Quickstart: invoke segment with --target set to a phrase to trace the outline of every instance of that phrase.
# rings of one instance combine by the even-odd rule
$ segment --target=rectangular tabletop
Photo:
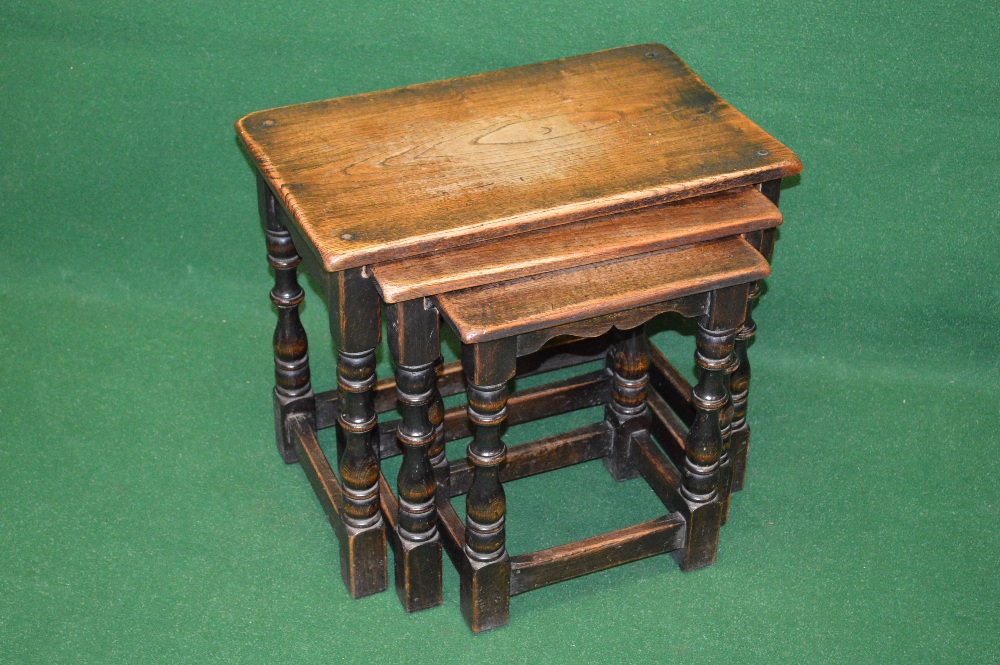
[[[412,255],[796,174],[802,167],[795,155],[716,95],[677,56],[663,46],[652,44],[627,47],[500,71],[252,113],[236,122],[237,133],[260,171],[329,272]]]
[[[452,325],[463,343],[476,343],[525,333],[612,313],[617,313],[686,296],[766,278],[770,272],[770,265],[752,246],[740,237],[731,237],[698,244],[674,248],[441,294],[434,297],[438,309]]]
[[[779,209],[754,187],[745,187],[679,201],[518,234],[379,264],[372,270],[385,302],[392,303],[414,298],[434,295],[537,274],[776,227],[782,219]]]

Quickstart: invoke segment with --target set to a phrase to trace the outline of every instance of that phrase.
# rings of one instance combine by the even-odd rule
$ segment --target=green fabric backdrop
[[[998,551],[1000,244],[997,193],[1000,188],[1000,13],[995,2],[570,2],[22,3],[0,3],[0,350],[0,663],[548,662],[995,662],[1000,656]],[[660,41],[676,51],[719,93],[800,155],[806,172],[782,194],[785,217],[752,351],[751,424],[754,432],[747,489],[735,497],[716,566],[685,576],[668,556],[652,559],[516,597],[509,627],[473,638],[458,612],[457,577],[446,565],[444,606],[408,617],[392,592],[352,602],[340,581],[335,540],[299,467],[283,465],[274,451],[270,408],[272,311],[252,174],[233,137],[232,121],[252,110],[467,74],[646,41]],[[510,549],[521,553],[655,516],[657,500],[639,484],[613,485],[598,462],[510,486]],[[317,390],[333,388],[329,336],[314,288],[305,311]],[[512,430],[513,444],[595,417],[585,413]],[[664,332],[655,340],[689,369],[691,338]]]

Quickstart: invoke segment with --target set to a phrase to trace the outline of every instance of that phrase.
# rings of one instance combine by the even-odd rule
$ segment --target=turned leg
[[[734,348],[735,366],[731,379],[731,387],[733,411],[731,429],[731,477],[730,488],[731,492],[740,491],[744,485],[748,453],[750,433],[746,418],[751,370],[747,354],[747,348],[756,331],[756,326],[751,315],[752,300],[759,295],[759,290],[755,284],[750,292],[746,318],[736,337]]]
[[[404,455],[398,475],[398,521],[394,543],[396,589],[406,611],[410,612],[438,605],[442,603],[442,545],[438,534],[435,501],[436,481],[434,471],[427,453],[437,434],[430,417],[431,407],[435,404],[436,382],[436,361],[440,354],[439,317],[436,309],[425,306],[425,299],[420,299],[387,305],[387,324],[389,348],[394,361],[398,402],[402,417],[396,434]]]
[[[474,469],[473,481],[466,497],[465,553],[466,557],[461,574],[460,602],[463,615],[474,633],[505,625],[509,621],[510,565],[505,545],[505,494],[499,478],[500,468],[506,457],[506,448],[500,436],[500,429],[507,415],[508,382],[513,376],[516,357],[514,338],[462,346],[462,361],[467,381],[467,411],[474,428],[474,437],[467,450],[467,456]]]
[[[434,471],[437,482],[443,486],[447,486],[450,478],[450,467],[446,454],[444,434],[444,422],[445,408],[442,396],[438,387],[437,379],[441,372],[444,364],[442,356],[438,356],[435,365],[435,380],[432,389],[432,400],[429,410],[429,419],[434,431],[434,437],[429,447],[427,455]]]
[[[618,332],[608,358],[609,366],[612,372],[612,398],[605,408],[605,420],[611,431],[610,453],[604,459],[604,464],[614,479],[620,481],[639,477],[632,439],[635,432],[649,428],[650,413],[646,402],[649,378],[649,355],[642,326],[630,330]]]
[[[289,232],[280,222],[280,209],[274,194],[259,175],[257,179],[259,208],[265,231],[269,265],[274,269],[275,285],[269,296],[277,309],[278,318],[273,337],[275,369],[275,385],[273,396],[277,448],[285,463],[294,463],[298,461],[291,432],[286,426],[287,418],[293,414],[305,414],[313,423],[315,418],[315,401],[311,386],[306,333],[299,318],[299,306],[304,298],[304,292],[297,280],[297,270],[300,260]]]
[[[731,356],[732,360],[726,368],[723,379],[724,389],[727,396],[726,402],[719,413],[720,423],[721,445],[719,462],[720,472],[720,480],[719,484],[722,507],[721,525],[727,524],[730,501],[733,468],[732,461],[731,439],[734,408],[732,395],[730,386],[732,374],[736,367],[735,356]]]
[[[747,353],[748,347],[756,333],[756,325],[752,316],[752,309],[761,294],[761,283],[757,282],[750,286],[749,299],[745,320],[737,335],[735,349],[737,366],[732,377],[733,413],[732,434],[732,469],[731,492],[741,491],[744,486],[750,439],[750,430],[747,423],[747,408],[751,371]],[[772,257],[776,236],[776,229],[767,229],[763,231],[747,234],[746,239],[770,262]],[[775,206],[779,205],[781,180],[774,180],[762,184],[759,189]]]
[[[361,269],[351,269],[331,276],[328,298],[333,336],[338,349],[338,388],[340,405],[337,430],[338,448],[341,452],[339,465],[344,499],[343,514],[345,537],[340,540],[341,573],[351,596],[357,598],[387,589],[387,562],[385,526],[379,507],[379,466],[376,413],[373,399],[376,360],[375,351],[380,339],[380,302],[372,281]]]
[[[733,360],[733,346],[737,327],[742,320],[746,306],[747,285],[739,285],[713,291],[710,295],[707,313],[698,322],[695,359],[701,370],[699,380],[693,391],[695,417],[685,443],[685,456],[681,494],[688,523],[688,532],[686,546],[675,553],[681,568],[687,571],[710,565],[715,560],[721,523],[720,470],[719,460],[722,446],[720,413],[729,401],[725,372]]]

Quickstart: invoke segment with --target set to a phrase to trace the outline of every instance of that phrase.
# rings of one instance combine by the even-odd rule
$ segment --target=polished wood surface
[[[515,595],[567,580],[678,549],[683,542],[686,534],[686,523],[678,513],[673,513],[636,525],[536,552],[511,558],[510,595]]]
[[[772,180],[801,172],[801,164],[793,153],[720,98],[670,50],[650,43],[467,77],[251,113],[236,122],[236,131],[252,160],[328,271],[342,270],[538,228]]]
[[[439,308],[464,343],[475,343],[560,325],[585,318],[626,310],[765,277],[769,274],[769,264],[743,239],[736,237],[656,252],[443,294],[434,298]]]
[[[551,271],[775,227],[781,223],[780,211],[753,186],[734,190],[505,237],[374,266],[373,273],[384,299],[389,303],[425,296],[433,295]]]

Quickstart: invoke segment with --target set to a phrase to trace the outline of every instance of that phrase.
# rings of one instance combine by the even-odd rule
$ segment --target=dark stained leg
[[[435,380],[432,390],[432,400],[429,410],[429,419],[434,431],[434,438],[428,450],[428,457],[433,468],[437,482],[446,487],[449,481],[450,469],[445,448],[445,407],[439,387],[437,378],[440,374],[444,365],[443,358],[439,356],[435,363]]]
[[[265,231],[268,260],[275,273],[275,285],[269,296],[277,309],[278,319],[273,338],[276,380],[273,396],[277,448],[283,460],[288,464],[298,462],[291,431],[285,424],[291,414],[303,414],[315,426],[315,400],[311,386],[306,334],[299,317],[299,306],[304,298],[304,292],[298,283],[296,273],[300,260],[288,231],[281,224],[279,207],[275,197],[259,175],[257,179],[259,208]]]
[[[609,354],[609,366],[612,372],[612,400],[605,406],[605,420],[611,431],[611,445],[609,455],[604,458],[604,464],[614,479],[620,481],[639,477],[639,472],[632,443],[633,433],[642,430],[648,430],[651,416],[646,401],[649,379],[649,355],[642,326],[618,333]]]
[[[731,428],[731,493],[743,489],[745,479],[750,433],[746,418],[749,387],[751,376],[751,370],[747,354],[747,348],[756,331],[756,326],[751,314],[751,307],[753,300],[759,292],[754,284],[750,293],[746,318],[736,337],[734,349],[736,365],[731,378],[733,413]]]
[[[731,376],[736,367],[735,356],[727,367],[724,376],[724,386],[727,396],[727,400],[720,413],[721,450],[719,463],[720,467],[720,497],[722,505],[721,525],[727,524],[730,501],[732,478],[732,462],[731,439],[733,415],[733,400],[730,388]]]
[[[394,541],[396,590],[407,612],[411,612],[439,605],[442,601],[442,547],[438,532],[435,502],[436,480],[427,452],[439,433],[430,417],[431,407],[435,405],[436,383],[436,361],[440,355],[439,318],[436,308],[425,306],[425,299],[419,299],[387,305],[386,312],[389,348],[394,361],[398,403],[402,417],[397,430],[397,438],[403,451],[403,457],[398,476],[398,522]]]
[[[747,285],[738,285],[711,292],[708,313],[698,321],[695,359],[701,370],[699,381],[692,391],[696,413],[685,443],[684,479],[680,494],[684,502],[683,510],[688,521],[688,533],[686,547],[674,553],[682,569],[688,571],[709,565],[715,561],[722,511],[719,461],[722,445],[720,413],[729,401],[725,372],[733,360],[733,347],[736,330],[743,318],[747,300]]]
[[[361,267],[331,275],[328,298],[333,336],[338,349],[338,386],[340,405],[337,433],[338,449],[342,451],[339,465],[344,495],[343,517],[346,536],[340,542],[342,577],[352,597],[357,598],[385,590],[387,586],[387,563],[385,526],[379,507],[379,464],[376,414],[373,399],[376,360],[375,351],[380,339],[380,302],[372,280]]]
[[[746,416],[751,372],[747,351],[749,345],[756,333],[756,325],[752,316],[752,309],[761,294],[761,286],[758,282],[751,285],[745,320],[737,335],[735,349],[737,366],[732,376],[733,416],[731,444],[732,452],[732,471],[731,492],[737,492],[744,487],[749,448],[750,434]],[[771,261],[775,242],[775,229],[768,229],[761,232],[746,235],[746,239],[769,261]],[[760,190],[775,206],[779,205],[781,180],[774,180],[762,184]]]
[[[462,346],[462,360],[467,380],[468,415],[474,426],[474,437],[467,450],[467,456],[474,469],[474,476],[466,498],[465,559],[461,572],[460,602],[463,615],[474,633],[508,624],[509,617],[510,579],[510,561],[505,546],[505,494],[499,478],[500,468],[506,457],[506,448],[500,436],[500,429],[507,415],[508,381],[513,377],[516,358],[515,337],[494,341]]]

